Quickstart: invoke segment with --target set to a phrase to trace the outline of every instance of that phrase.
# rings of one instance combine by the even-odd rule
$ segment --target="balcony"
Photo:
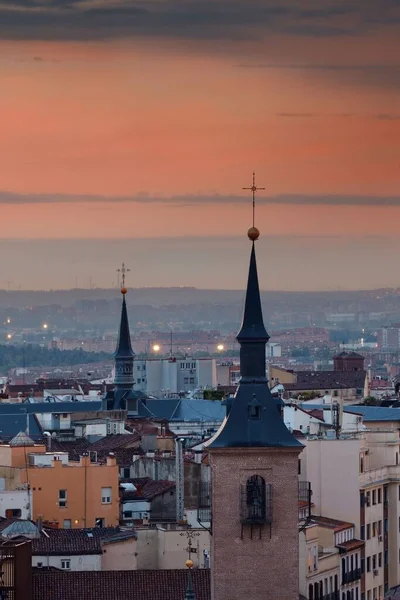
[[[352,583],[361,579],[361,569],[354,569],[354,570],[344,573],[342,573],[342,585]]]
[[[372,485],[389,481],[400,481],[400,465],[391,465],[387,466],[381,467],[369,470],[359,474],[359,481],[360,487],[367,487],[368,485]]]

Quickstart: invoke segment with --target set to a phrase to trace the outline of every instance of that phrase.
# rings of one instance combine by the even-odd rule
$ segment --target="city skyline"
[[[396,274],[387,266],[400,249],[397,223],[400,212],[398,181],[400,117],[399,102],[399,12],[397,2],[333,2],[282,2],[277,5],[268,0],[184,4],[165,0],[144,3],[88,1],[70,4],[67,13],[62,1],[35,7],[8,0],[1,6],[0,69],[6,91],[0,99],[2,135],[0,142],[0,201],[4,215],[1,265],[5,282],[15,278],[25,288],[74,287],[75,278],[88,281],[91,274],[98,285],[111,285],[114,270],[123,261],[141,264],[134,273],[138,285],[166,285],[166,270],[173,285],[195,285],[199,287],[237,287],[245,268],[244,247],[247,226],[251,226],[251,200],[241,188],[249,186],[253,169],[265,195],[258,198],[257,224],[261,231],[260,250],[268,253],[260,276],[262,289],[356,289],[396,285]],[[84,253],[80,258],[74,258],[74,245]],[[144,242],[147,249],[142,257],[136,253]],[[124,252],[116,247],[121,238]]]

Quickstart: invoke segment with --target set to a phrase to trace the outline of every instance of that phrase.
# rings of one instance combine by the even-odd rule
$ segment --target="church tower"
[[[298,456],[303,447],[284,425],[279,406],[271,394],[266,377],[265,350],[269,337],[263,322],[256,261],[255,244],[260,232],[253,226],[247,234],[252,243],[246,295],[242,325],[237,337],[240,347],[240,367],[241,377],[235,397],[227,406],[227,415],[220,429],[208,443],[212,479],[211,600],[299,600],[298,533]],[[253,207],[256,188],[253,180]]]
[[[126,392],[131,392],[134,384],[133,371],[134,354],[131,343],[131,338],[127,313],[126,300],[127,289],[125,286],[125,274],[126,270],[123,264],[122,271],[123,280],[121,289],[122,301],[121,315],[118,339],[116,350],[114,354],[115,364],[115,375],[114,382],[115,384],[113,409],[126,408],[126,403],[123,399],[127,396]]]

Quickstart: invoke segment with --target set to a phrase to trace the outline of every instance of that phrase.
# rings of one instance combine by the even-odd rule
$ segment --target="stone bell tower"
[[[265,347],[269,337],[263,321],[256,261],[255,244],[260,232],[253,226],[248,233],[252,245],[243,320],[237,339],[240,345],[240,359],[241,377],[235,397],[227,407],[227,415],[220,429],[208,443],[212,478],[211,600],[299,600],[298,531],[298,456],[303,447],[285,426],[278,406],[270,391],[266,376]]]

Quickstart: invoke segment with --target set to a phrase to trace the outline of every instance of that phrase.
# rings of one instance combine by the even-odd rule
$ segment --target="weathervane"
[[[121,274],[121,293],[125,294],[126,292],[125,280],[126,278],[126,273],[130,272],[130,269],[129,269],[125,267],[125,263],[123,261],[122,266],[120,269],[117,269],[117,272]]]
[[[252,191],[252,199],[253,197],[252,203],[253,215],[252,213],[253,219],[252,227],[255,227],[255,196],[257,191],[261,190],[265,190],[265,188],[263,187],[257,187],[255,179],[255,172],[253,172],[253,182],[251,187],[246,187],[241,189],[245,190]]]

